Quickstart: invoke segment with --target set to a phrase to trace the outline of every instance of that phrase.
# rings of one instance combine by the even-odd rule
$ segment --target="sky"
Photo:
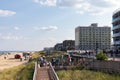
[[[60,43],[64,40],[74,40],[75,38],[75,28],[78,26],[88,26],[92,23],[98,23],[99,26],[108,26],[112,27],[112,15],[114,11],[120,7],[120,0],[0,0],[0,51],[5,50],[26,50],[37,51],[41,50],[45,47],[53,47],[56,43]]]

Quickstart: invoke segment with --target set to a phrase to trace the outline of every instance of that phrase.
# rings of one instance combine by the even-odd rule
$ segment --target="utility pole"
[[[114,42],[114,46],[113,55],[113,61],[115,61],[115,56],[117,48],[117,46]]]
[[[96,56],[98,52],[98,42],[96,40]]]

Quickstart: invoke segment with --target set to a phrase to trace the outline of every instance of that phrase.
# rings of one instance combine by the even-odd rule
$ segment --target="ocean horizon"
[[[16,53],[27,52],[34,52],[32,51],[19,51],[15,50],[17,51],[0,51],[0,54],[12,53]]]

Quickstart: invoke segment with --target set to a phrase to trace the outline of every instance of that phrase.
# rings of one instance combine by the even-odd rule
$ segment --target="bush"
[[[107,55],[101,52],[96,55],[97,60],[104,60],[108,59]]]

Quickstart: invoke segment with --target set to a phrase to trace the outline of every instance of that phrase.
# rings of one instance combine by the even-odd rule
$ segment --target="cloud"
[[[56,26],[50,26],[46,27],[34,27],[34,30],[39,30],[48,31],[57,30],[59,28]]]
[[[58,0],[32,0],[35,2],[45,6],[56,6],[56,1]]]
[[[24,38],[21,36],[17,36],[10,33],[6,35],[2,35],[1,33],[0,38],[2,40],[20,40]]]
[[[19,27],[14,27],[14,30],[19,30]]]
[[[16,12],[8,10],[0,10],[0,16],[4,17],[8,16],[12,16],[16,14]]]
[[[84,11],[76,11],[77,14],[84,14]]]
[[[112,12],[116,9],[120,7],[119,2],[120,4],[120,0],[34,0],[34,2],[39,3],[40,3],[40,5],[48,6],[52,6],[62,8],[62,9],[67,8],[71,8],[75,9],[77,13],[84,14],[82,13],[87,13],[91,15],[102,15],[107,13]]]
[[[19,40],[23,38],[22,36],[4,36],[0,39],[5,40]]]

